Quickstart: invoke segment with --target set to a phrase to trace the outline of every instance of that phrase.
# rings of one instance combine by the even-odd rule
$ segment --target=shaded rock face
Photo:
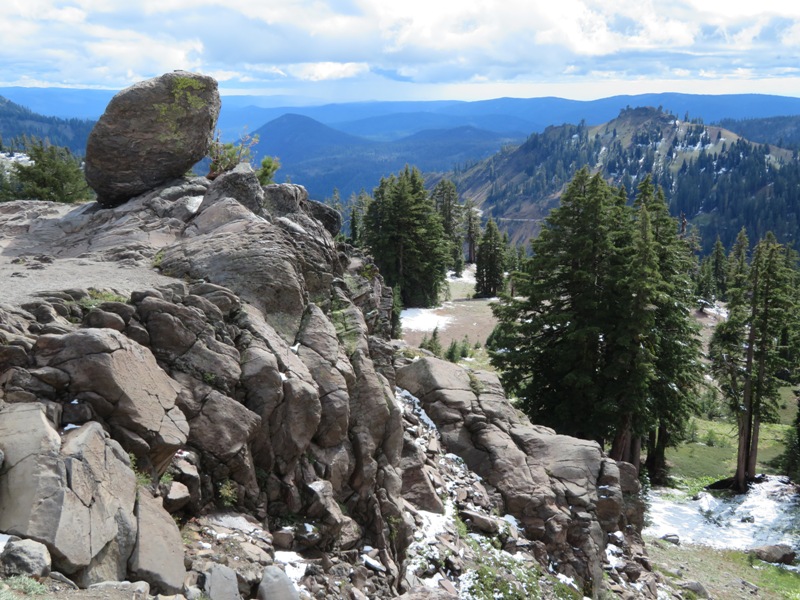
[[[560,435],[545,427],[533,425],[509,404],[496,375],[484,372],[471,373],[446,361],[426,357],[397,370],[397,384],[419,398],[426,412],[438,427],[445,449],[459,456],[501,496],[505,510],[519,520],[530,539],[543,542],[551,559],[558,564],[560,571],[585,583],[597,594],[602,583],[602,562],[608,534],[619,532],[635,534],[637,530],[630,528],[622,493],[638,492],[620,487],[620,466],[605,457],[596,443]]]
[[[176,71],[134,85],[118,93],[112,100],[90,134],[86,149],[85,170],[87,182],[97,193],[101,206],[115,206],[183,174],[207,154],[221,105],[216,82],[213,78],[189,72]]]

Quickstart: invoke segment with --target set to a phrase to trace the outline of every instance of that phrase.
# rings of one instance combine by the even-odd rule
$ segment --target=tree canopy
[[[388,284],[394,287],[399,286],[403,307],[423,307],[436,305],[445,280],[446,270],[450,257],[450,242],[445,235],[441,217],[433,201],[425,189],[421,173],[416,168],[406,167],[403,171],[388,178],[382,178],[366,208],[360,234]]]
[[[690,412],[692,399],[700,376],[699,343],[690,313],[691,287],[689,276],[692,260],[688,245],[679,235],[677,222],[669,216],[663,196],[647,177],[640,185],[634,206],[627,205],[625,188],[616,189],[584,169],[578,172],[562,197],[560,207],[550,213],[538,238],[531,243],[532,257],[525,261],[524,276],[517,279],[517,297],[504,296],[494,309],[498,324],[488,343],[493,364],[501,370],[503,383],[534,422],[552,426],[559,432],[611,444],[611,457],[638,463],[642,439],[648,446],[649,454],[658,455],[659,448],[675,441]],[[651,473],[663,469],[663,464],[653,463]]]

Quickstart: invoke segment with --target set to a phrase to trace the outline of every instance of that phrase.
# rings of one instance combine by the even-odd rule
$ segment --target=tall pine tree
[[[422,176],[418,170],[407,166],[399,175],[381,179],[368,206],[363,222],[363,238],[388,284],[394,287],[399,285],[402,302],[405,307],[434,306],[438,301],[440,291],[445,281],[449,244],[445,238],[440,216],[425,189]]]
[[[728,319],[717,326],[710,345],[710,355],[715,375],[737,418],[738,436],[737,464],[733,484],[735,490],[745,492],[749,481],[755,476],[761,422],[775,410],[779,387],[778,374],[785,366],[780,345],[787,322],[795,312],[791,272],[787,267],[786,252],[771,233],[758,243],[748,265],[747,258],[747,236],[742,229],[730,257]]]
[[[533,421],[554,427],[557,431],[610,444],[610,456],[638,464],[642,439],[648,444],[648,468],[663,470],[663,448],[675,442],[692,408],[692,398],[700,375],[699,344],[690,314],[692,257],[687,242],[680,237],[677,222],[669,216],[663,194],[657,191],[648,177],[640,185],[634,207],[627,205],[625,189],[612,189],[599,175],[592,176],[585,169],[578,172],[561,198],[561,206],[550,213],[538,238],[532,242],[532,257],[526,261],[525,277],[518,279],[518,298],[504,296],[494,310],[499,321],[489,344],[492,363],[501,370],[504,383],[518,398]]]
[[[502,240],[496,224],[492,218],[488,222],[478,248],[476,260],[476,279],[475,292],[477,297],[494,297],[502,290],[504,279],[504,271],[506,259],[506,247]]]

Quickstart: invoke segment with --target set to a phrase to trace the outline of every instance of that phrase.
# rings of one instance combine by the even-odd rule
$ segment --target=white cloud
[[[369,66],[365,63],[345,63],[322,62],[318,63],[310,63],[293,65],[289,67],[289,72],[301,80],[318,81],[352,78],[369,71]]]
[[[592,85],[594,79],[635,82],[731,79],[794,77],[800,38],[800,6],[781,0],[673,0],[668,7],[654,0],[561,0],[546,5],[525,0],[460,0],[457,4],[424,0],[258,0],[68,0],[11,0],[0,23],[0,54],[5,82],[41,81],[53,84],[122,87],[133,80],[182,67],[216,75],[222,83],[232,87],[280,82],[282,89],[334,81],[406,90],[411,86],[519,84]]]

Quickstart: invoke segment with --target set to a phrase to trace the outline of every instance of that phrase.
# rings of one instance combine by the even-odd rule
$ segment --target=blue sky
[[[314,98],[326,101],[438,99],[554,96],[589,99],[621,94],[671,91],[701,93],[753,92],[800,96],[800,4],[783,0],[670,0],[666,2],[641,0],[277,0],[4,0],[0,18],[0,86],[46,86],[120,89],[137,81],[179,68],[216,76],[224,93],[252,93]]]

